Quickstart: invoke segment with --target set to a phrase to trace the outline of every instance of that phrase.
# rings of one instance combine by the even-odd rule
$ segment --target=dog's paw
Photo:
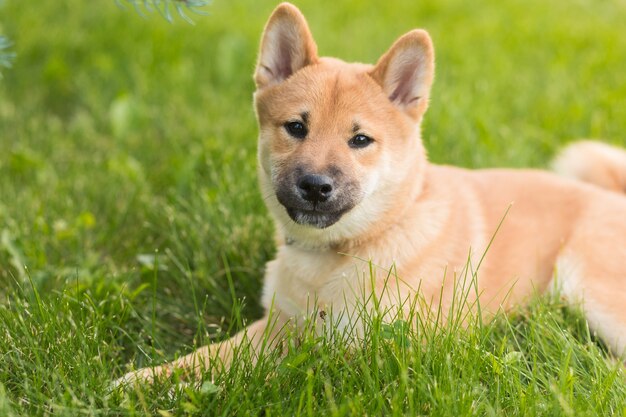
[[[155,367],[151,368],[144,368],[134,371],[129,372],[123,376],[113,381],[110,385],[110,390],[113,391],[115,390],[132,388],[136,386],[153,384],[158,379],[168,377],[171,373],[168,368],[160,367]]]
[[[180,375],[169,368],[161,367],[155,368],[145,368],[130,372],[115,380],[109,384],[106,396],[109,397],[116,393],[124,395],[138,389],[142,390],[151,387],[156,383],[161,384],[158,388],[163,395],[172,400],[191,391],[213,392],[219,389],[211,382],[198,379],[193,379],[190,381],[181,380],[177,377]]]

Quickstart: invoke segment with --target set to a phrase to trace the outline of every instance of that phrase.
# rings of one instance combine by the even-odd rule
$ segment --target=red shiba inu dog
[[[598,186],[540,171],[495,169],[473,171],[428,163],[420,135],[420,125],[427,108],[434,71],[434,48],[427,32],[416,29],[400,37],[373,67],[320,56],[303,15],[292,5],[283,3],[273,12],[265,28],[254,78],[257,86],[254,101],[259,124],[258,171],[261,187],[281,239],[276,258],[267,264],[263,298],[267,310],[272,306],[272,320],[260,319],[229,340],[202,348],[170,364],[129,373],[119,381],[150,380],[178,368],[198,372],[215,360],[227,365],[235,348],[245,339],[253,349],[266,340],[279,340],[281,331],[314,308],[349,312],[362,302],[361,295],[367,291],[377,294],[382,306],[390,308],[417,294],[433,306],[450,306],[455,283],[443,276],[481,265],[475,276],[482,312],[489,314],[527,300],[532,293],[557,287],[564,298],[581,306],[592,329],[601,336],[616,356],[626,351],[626,173],[626,151],[593,142],[583,142],[568,148],[556,162],[558,170]],[[387,280],[392,265],[395,279]],[[368,260],[376,267],[370,272]]]

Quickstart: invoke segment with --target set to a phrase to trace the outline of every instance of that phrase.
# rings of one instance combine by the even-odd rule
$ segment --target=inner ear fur
[[[434,50],[431,39],[426,31],[416,29],[400,37],[380,59],[369,74],[381,87],[392,103],[413,117],[420,117],[426,109],[434,75]]]
[[[297,71],[318,61],[317,47],[304,17],[298,8],[289,3],[281,3],[274,11],[268,20],[262,37],[258,61],[254,77],[257,88],[263,88],[284,81]]]

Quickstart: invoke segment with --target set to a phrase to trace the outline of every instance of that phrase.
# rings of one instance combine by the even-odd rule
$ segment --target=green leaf
[[[201,386],[200,391],[203,394],[209,395],[212,394],[219,392],[219,387],[214,384],[210,381],[204,381]]]

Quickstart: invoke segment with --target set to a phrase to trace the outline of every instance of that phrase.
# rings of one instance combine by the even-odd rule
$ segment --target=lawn
[[[113,1],[41,0],[30,6],[15,0],[6,0],[0,8],[0,33],[11,39],[16,58],[0,79],[0,416],[79,415],[434,415],[517,415],[626,416],[626,379],[621,368],[589,331],[579,311],[564,309],[558,298],[539,298],[530,306],[484,324],[477,320],[463,331],[453,323],[408,332],[402,322],[386,323],[373,319],[365,338],[349,349],[338,334],[335,341],[309,335],[291,343],[284,360],[270,353],[254,367],[247,364],[245,351],[229,372],[205,378],[199,389],[169,383],[111,393],[109,382],[132,368],[160,363],[226,336],[262,314],[259,304],[264,265],[274,254],[273,227],[256,186],[256,124],[251,105],[253,68],[262,27],[276,3],[256,0],[216,1],[191,25],[178,18],[171,24],[155,13],[142,17],[131,8],[121,8]],[[308,18],[321,54],[373,63],[399,35],[417,26],[427,29],[433,37],[437,58],[436,79],[423,137],[432,161],[474,168],[498,166],[544,168],[561,145],[576,138],[598,138],[626,146],[626,5],[625,1],[460,0],[375,2],[304,0],[296,2]]]

